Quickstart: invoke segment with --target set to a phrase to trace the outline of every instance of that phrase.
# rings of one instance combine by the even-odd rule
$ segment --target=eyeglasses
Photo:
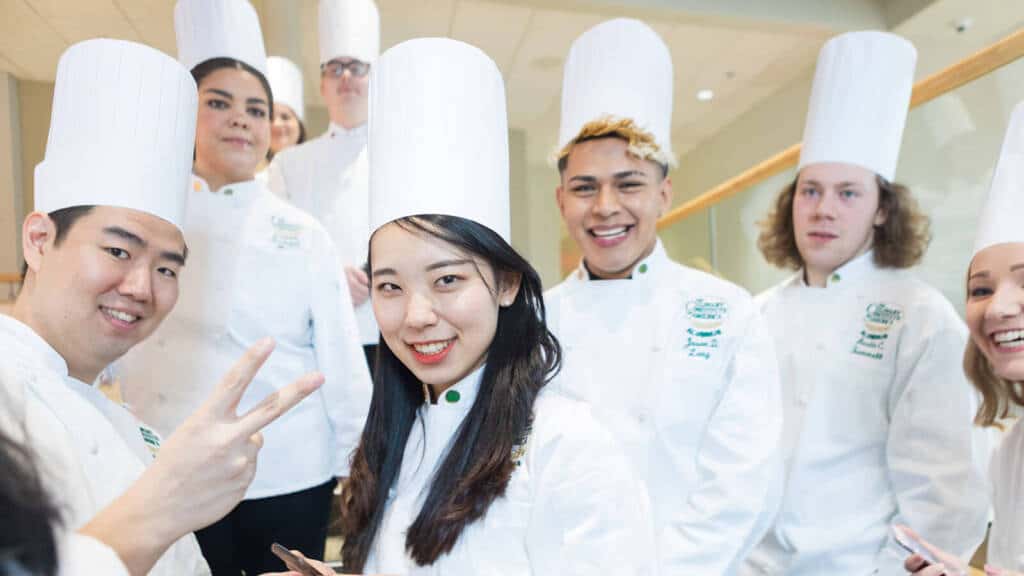
[[[342,77],[347,68],[353,77],[363,77],[369,72],[370,64],[366,62],[355,60],[342,61],[338,60],[332,60],[321,65],[321,73],[336,78]]]

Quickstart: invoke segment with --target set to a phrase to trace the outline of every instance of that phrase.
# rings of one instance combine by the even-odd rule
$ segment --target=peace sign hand
[[[274,342],[269,337],[253,345],[222,379],[212,394],[163,444],[157,457],[142,478],[160,487],[159,502],[149,513],[167,515],[174,522],[169,528],[179,537],[215,522],[231,511],[243,497],[255,474],[257,455],[264,442],[260,430],[275,420],[317,389],[325,380],[320,373],[310,373],[267,397],[242,416],[236,414],[237,407],[248,385],[274,348]]]

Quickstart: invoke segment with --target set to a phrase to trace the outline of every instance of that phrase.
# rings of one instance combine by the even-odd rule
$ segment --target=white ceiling
[[[676,152],[680,155],[801,74],[806,73],[823,41],[838,31],[836,10],[820,10],[821,0],[773,0],[779,7],[777,14],[763,8],[768,2],[757,2],[762,8],[753,16],[740,10],[741,0],[378,0],[382,21],[382,41],[384,49],[405,39],[421,36],[449,36],[477,45],[495,60],[506,78],[511,126],[527,131],[531,162],[540,161],[555,143],[563,59],[573,39],[590,27],[613,16],[641,17],[660,33],[671,49],[676,71],[676,102],[673,126]],[[92,37],[107,36],[143,42],[174,55],[173,0],[0,0],[0,67],[22,78],[52,82],[60,53],[72,43]],[[306,100],[311,107],[320,105],[317,87],[316,0],[252,0],[262,18],[268,49],[299,59],[306,75]],[[885,17],[882,0],[834,0],[850,13],[849,24],[855,26]],[[702,88],[713,89],[717,97],[712,102],[698,102],[694,94]],[[282,11],[300,11],[298,18],[281,18]],[[799,11],[799,4],[820,8]],[[804,15],[783,21],[788,13]],[[894,4],[921,0],[892,0]]]

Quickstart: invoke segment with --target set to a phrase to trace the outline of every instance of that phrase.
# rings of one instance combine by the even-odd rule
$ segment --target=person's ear
[[[40,212],[32,212],[24,219],[22,233],[22,252],[28,269],[34,272],[38,272],[42,264],[43,256],[52,248],[56,234],[56,226],[52,220],[47,214]]]

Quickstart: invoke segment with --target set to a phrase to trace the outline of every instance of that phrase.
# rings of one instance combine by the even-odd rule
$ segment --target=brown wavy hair
[[[879,189],[879,210],[883,210],[887,217],[882,225],[874,227],[874,236],[872,245],[874,261],[881,268],[908,268],[918,263],[923,256],[931,239],[929,218],[920,209],[909,188],[876,175],[876,182]],[[805,265],[796,244],[793,222],[793,203],[798,181],[796,178],[779,192],[773,208],[766,219],[760,222],[761,230],[757,244],[768,263],[780,268],[799,269]]]

